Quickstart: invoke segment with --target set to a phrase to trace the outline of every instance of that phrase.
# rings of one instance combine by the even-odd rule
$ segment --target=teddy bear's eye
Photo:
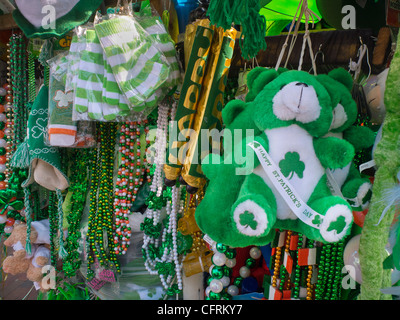
[[[308,87],[309,86],[305,83],[300,82],[296,83],[296,86]]]

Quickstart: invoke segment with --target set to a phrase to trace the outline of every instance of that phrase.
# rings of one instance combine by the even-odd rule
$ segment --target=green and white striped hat
[[[16,23],[28,38],[38,38],[45,39],[53,37],[61,37],[77,26],[84,24],[88,21],[94,12],[100,7],[102,0],[19,0],[15,0],[16,8],[13,12],[13,17]]]

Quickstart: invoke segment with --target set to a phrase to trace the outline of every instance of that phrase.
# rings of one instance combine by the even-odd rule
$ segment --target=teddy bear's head
[[[12,232],[8,238],[4,241],[4,245],[5,245],[9,247],[14,246],[18,244],[19,245],[23,248],[25,249],[27,233],[27,228],[26,224],[22,223],[16,226],[15,226]],[[35,243],[38,237],[38,232],[34,229],[36,228],[31,228],[30,239],[31,239],[31,243]]]
[[[332,121],[332,105],[330,96],[325,87],[318,81],[316,77],[303,71],[298,71],[293,70],[280,73],[268,83],[263,82],[261,90],[250,104],[253,104],[253,119],[256,126],[262,131],[269,127],[269,129],[288,126],[296,124],[309,132],[310,135],[316,137],[322,136],[328,132]],[[256,86],[260,76],[258,76],[253,86]]]
[[[228,129],[238,129],[251,128],[259,132],[269,128],[274,128],[284,126],[288,126],[295,123],[307,130],[312,136],[321,136],[328,132],[333,118],[331,97],[325,86],[314,76],[302,71],[288,70],[284,68],[279,68],[278,70],[261,67],[256,67],[250,71],[247,77],[247,83],[249,91],[246,97],[246,102],[235,100],[229,102],[222,111],[222,116],[224,124]]]
[[[26,251],[24,250],[18,250],[13,252],[13,255],[9,256],[7,256],[3,262],[2,267],[3,271],[8,274],[14,275],[27,272],[28,269],[31,263],[31,257],[26,255]]]
[[[357,105],[353,98],[351,93],[353,85],[353,80],[350,74],[344,68],[338,68],[331,71],[327,74],[322,74],[317,76],[317,80],[325,87],[331,97],[333,110],[333,117],[329,132],[335,133],[342,132],[355,123],[357,115]]]

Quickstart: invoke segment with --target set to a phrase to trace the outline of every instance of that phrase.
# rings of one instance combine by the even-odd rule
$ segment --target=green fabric
[[[260,2],[257,0],[246,0],[248,1],[236,0],[231,1],[225,0],[211,0],[207,11],[207,15],[210,19],[211,24],[221,27],[225,30],[230,29],[233,24],[241,25],[242,31],[239,43],[242,57],[245,59],[251,59],[255,57],[260,50],[265,50],[266,46],[265,36],[266,34],[266,21],[265,16],[260,15]]]
[[[380,217],[387,204],[383,201],[385,190],[393,188],[398,184],[396,176],[400,166],[400,157],[398,145],[400,130],[400,109],[399,111],[400,99],[399,91],[400,85],[400,51],[397,46],[395,54],[391,63],[386,85],[384,98],[386,110],[386,114],[382,129],[382,138],[375,149],[374,158],[377,168],[373,188],[373,193],[370,208],[364,222],[360,243],[359,255],[363,282],[362,281],[359,300],[390,300],[391,296],[387,294],[383,294],[379,289],[391,287],[391,274],[390,270],[384,270],[383,266],[383,262],[388,256],[385,247],[388,241],[390,225],[392,224],[395,213],[395,208],[393,205],[386,213],[381,222],[377,225]]]
[[[79,64],[77,68],[77,79],[75,87],[75,92],[74,107],[78,120],[87,120],[110,121],[114,120],[119,116],[126,114],[122,111],[127,109],[126,104],[122,102],[121,92],[119,91],[118,86],[112,74],[106,75],[109,68],[107,62],[104,58],[103,50],[95,30],[91,28],[87,28],[85,36],[85,49],[81,52]],[[115,92],[118,97],[115,101],[108,97],[108,92]]]
[[[154,41],[154,45],[159,51],[163,53],[167,60],[167,62],[170,68],[170,74],[166,82],[166,86],[170,88],[180,84],[181,80],[180,70],[175,47],[174,43],[171,37],[166,28],[162,22],[157,16],[153,16],[151,6],[149,1],[142,1],[141,6],[141,11],[137,14],[138,16],[137,20],[144,29],[150,36]]]
[[[154,45],[154,41],[136,21],[130,17],[126,16],[122,16],[112,19],[104,21],[95,25],[95,29],[117,82],[121,90],[127,97],[133,111],[141,111],[146,107],[153,109],[157,103],[157,90],[162,88],[169,76],[170,70],[163,54]],[[131,37],[124,36],[125,33],[130,33]]]
[[[325,167],[330,169],[334,169],[343,168],[351,162],[355,155],[353,146],[345,141],[334,137],[326,137],[314,141],[314,148],[317,155],[320,160],[321,164]]]
[[[52,185],[50,190],[54,190],[58,187],[65,189],[68,185],[68,179],[65,173],[63,171],[62,173],[60,155],[58,149],[54,147],[50,147],[45,144],[45,138],[48,119],[48,102],[49,90],[47,86],[43,85],[40,90],[32,106],[28,121],[28,130],[27,141],[29,153],[29,172],[27,180],[21,185],[25,188],[37,180],[34,174],[39,162],[42,162],[48,165],[47,170],[49,171],[41,172],[41,180],[46,181],[46,177],[50,177],[58,179],[57,181],[52,180],[48,183],[54,183],[57,185]]]
[[[38,38],[45,39],[55,37],[62,37],[74,28],[87,22],[95,11],[99,8],[103,0],[80,0],[69,13],[56,20],[56,29],[46,29],[42,27],[36,28],[24,17],[17,7],[13,12],[13,18],[20,28],[28,38]],[[43,8],[32,8],[32,10],[40,10]]]

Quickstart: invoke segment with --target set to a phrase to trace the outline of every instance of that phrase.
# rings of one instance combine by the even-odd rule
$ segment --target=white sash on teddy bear
[[[248,144],[255,152],[265,172],[289,207],[298,218],[305,223],[313,228],[320,229],[320,226],[323,222],[324,216],[315,211],[306,204],[297,193],[294,187],[292,187],[289,181],[281,173],[280,169],[273,161],[264,148],[257,142],[255,141]]]

